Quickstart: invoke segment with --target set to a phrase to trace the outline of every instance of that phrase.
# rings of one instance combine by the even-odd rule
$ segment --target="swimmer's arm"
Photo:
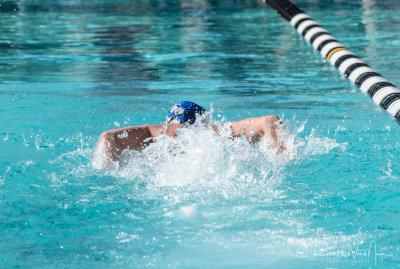
[[[231,125],[232,136],[233,138],[241,136],[245,136],[249,142],[255,142],[259,141],[262,137],[266,137],[269,144],[271,148],[275,149],[277,153],[281,152],[286,148],[279,142],[278,135],[278,130],[280,123],[278,117],[274,115],[269,115],[265,116],[245,119],[238,121],[233,121]]]
[[[107,155],[104,157],[106,157],[113,161],[119,161],[122,151],[126,149],[139,151],[152,142],[151,139],[152,138],[159,135],[164,134],[171,137],[176,136],[176,130],[184,126],[181,124],[155,124],[153,125],[147,125],[127,127],[118,129],[110,130],[103,133],[100,137],[98,142],[97,149],[98,153]]]

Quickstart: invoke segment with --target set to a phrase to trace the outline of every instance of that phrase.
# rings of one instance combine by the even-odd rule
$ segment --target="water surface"
[[[0,268],[152,268],[214,268],[271,267],[298,268],[397,267],[400,261],[399,214],[399,126],[389,115],[356,89],[333,68],[322,60],[288,23],[260,1],[59,1],[30,1],[0,1]],[[173,140],[164,137],[141,153],[132,152],[126,159],[126,165],[118,171],[97,170],[92,164],[97,139],[101,133],[112,128],[164,122],[167,109],[181,100],[195,101],[210,110],[216,123],[276,113],[283,119],[285,130],[281,137],[288,141],[286,154],[294,159],[281,163],[263,143],[251,145],[242,139],[230,140],[203,127],[183,130],[179,139]],[[399,86],[400,59],[398,34],[400,10],[398,1],[322,1],[295,1],[349,48],[392,82]]]

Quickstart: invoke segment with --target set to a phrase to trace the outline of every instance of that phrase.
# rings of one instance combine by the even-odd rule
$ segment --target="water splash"
[[[258,181],[264,182],[276,178],[282,178],[285,165],[292,160],[300,161],[314,155],[325,154],[336,148],[344,151],[347,143],[337,143],[334,139],[316,136],[313,128],[310,134],[303,138],[298,135],[303,132],[306,121],[301,123],[300,127],[293,128],[287,120],[278,129],[278,144],[284,145],[284,150],[278,154],[270,146],[270,141],[265,137],[258,143],[251,144],[243,137],[231,139],[230,123],[225,121],[215,121],[212,116],[214,110],[212,109],[204,115],[201,124],[195,124],[187,128],[177,129],[177,138],[172,138],[165,135],[157,136],[152,143],[141,152],[125,150],[122,155],[122,161],[118,164],[119,170],[108,172],[114,176],[124,178],[125,180],[140,181],[153,184],[157,186],[187,186],[192,185],[213,187],[229,185],[236,181],[245,181],[249,182]],[[99,168],[106,157],[102,152],[101,143],[93,157],[93,168]],[[218,134],[213,130],[212,125],[218,125]],[[210,124],[204,126],[205,122]]]

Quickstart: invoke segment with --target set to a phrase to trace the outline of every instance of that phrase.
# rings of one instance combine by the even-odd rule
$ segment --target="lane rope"
[[[341,74],[349,79],[355,86],[359,88],[361,92],[368,94],[375,104],[379,105],[393,116],[400,124],[400,90],[353,53],[334,37],[314,19],[288,0],[264,0],[293,26],[306,40],[317,51],[332,65],[338,69]]]

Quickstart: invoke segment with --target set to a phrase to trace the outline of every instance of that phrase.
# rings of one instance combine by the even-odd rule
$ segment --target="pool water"
[[[168,268],[330,268],[367,267],[394,268],[400,265],[400,158],[399,125],[392,117],[354,87],[305,42],[289,24],[261,1],[252,0],[234,1],[121,1],[28,0],[0,2],[0,268]],[[95,150],[99,135],[106,130],[128,126],[164,122],[167,111],[175,102],[189,100],[206,107],[215,124],[227,126],[227,122],[276,113],[284,122],[279,136],[287,148],[281,156],[273,154],[265,141],[251,145],[244,139],[231,140],[203,126],[181,130],[178,139],[161,136],[142,152],[127,152],[120,170],[97,169]],[[400,2],[393,0],[312,1],[298,0],[296,4],[318,21],[338,39],[395,85],[400,85],[400,42],[398,31],[400,24]]]

